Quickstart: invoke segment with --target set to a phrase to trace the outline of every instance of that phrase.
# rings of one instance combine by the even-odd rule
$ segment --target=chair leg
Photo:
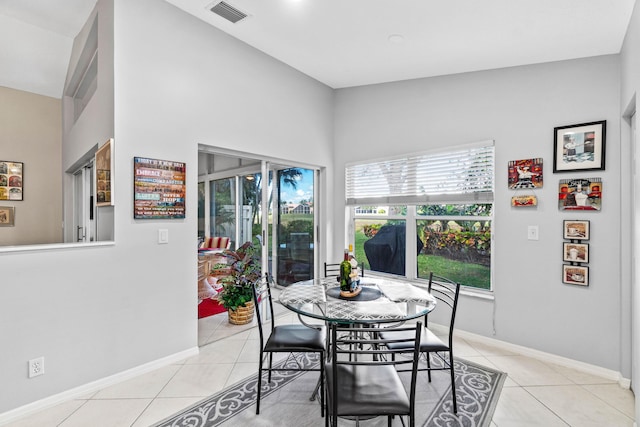
[[[427,352],[426,354],[426,358],[428,370],[427,369],[428,375],[428,381],[431,382],[431,367],[430,356],[430,352]]]
[[[452,351],[449,351],[450,374],[451,378],[451,386],[452,394],[453,406],[453,410],[454,414],[457,414],[457,404],[456,393],[455,378],[454,365]]]
[[[269,353],[268,358],[269,356],[269,361],[268,378],[268,382],[271,383],[272,367],[272,359],[273,353]]]
[[[256,412],[256,415],[258,415],[260,411],[261,389],[262,384],[263,362],[263,357],[262,352],[260,355],[259,362],[258,381],[256,386],[257,388]]]
[[[320,387],[321,409],[321,416],[325,418],[324,405],[325,400],[324,389],[325,385],[324,384],[324,375],[325,367],[324,360],[324,356],[321,352],[320,356],[321,360],[320,361]]]
[[[325,427],[329,427],[330,425],[330,415],[331,411],[329,409],[329,405],[330,399],[328,395],[328,390],[321,390],[324,396],[324,401],[326,405],[324,409],[325,409]]]

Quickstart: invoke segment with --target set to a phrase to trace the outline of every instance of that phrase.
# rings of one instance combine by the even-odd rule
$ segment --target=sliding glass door
[[[277,282],[286,285],[297,281],[310,279],[314,277],[315,256],[315,236],[314,201],[315,175],[313,170],[293,167],[277,170],[277,204],[278,208],[275,213],[275,224],[278,246]]]
[[[228,167],[232,162],[229,156],[201,152],[201,156],[211,156],[203,162],[213,166],[211,171],[200,174],[199,193],[199,238],[219,236],[230,237],[233,250],[249,240],[262,248],[263,270],[272,274],[277,283],[285,286],[297,281],[314,278],[316,261],[315,248],[315,238],[316,223],[314,210],[316,171],[267,161],[251,161],[251,159],[237,158],[237,167]],[[226,171],[216,171],[216,164],[225,165]],[[215,159],[220,155],[224,159]]]

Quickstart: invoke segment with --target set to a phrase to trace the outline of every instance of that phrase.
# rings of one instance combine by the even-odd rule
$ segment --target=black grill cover
[[[365,253],[370,265],[371,270],[401,275],[405,275],[405,265],[406,229],[404,225],[389,225],[381,227],[375,236],[364,243],[364,247]],[[422,251],[423,244],[419,237],[417,239],[417,255]]]

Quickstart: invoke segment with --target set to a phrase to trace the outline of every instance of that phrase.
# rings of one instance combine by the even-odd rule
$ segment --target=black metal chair
[[[331,348],[326,367],[326,408],[325,427],[330,425],[337,427],[338,417],[346,417],[358,420],[379,416],[387,416],[390,427],[394,416],[407,416],[411,427],[415,426],[415,395],[419,350],[417,344],[420,340],[422,325],[420,321],[414,326],[408,327],[404,326],[394,329],[403,336],[384,339],[377,337],[378,328],[364,325],[354,334],[353,329],[335,324],[330,325]],[[404,365],[411,373],[411,379],[407,390],[400,377],[398,365]],[[398,354],[410,355],[411,357],[394,357]],[[393,344],[399,344],[399,348],[393,349]]]
[[[339,276],[340,272],[340,263],[329,263],[325,262],[324,265],[324,277],[335,276]]]
[[[418,371],[427,371],[429,382],[431,381],[431,371],[442,370],[450,371],[453,411],[457,414],[457,405],[455,383],[455,376],[453,356],[453,335],[455,319],[460,288],[460,284],[443,277],[430,273],[428,287],[429,291],[438,301],[435,310],[439,312],[449,310],[445,315],[448,325],[448,338],[446,342],[441,339],[428,328],[428,318],[429,314],[425,315],[424,322],[425,327],[422,333],[419,349],[426,362],[426,368],[419,366]],[[390,329],[380,329],[380,337],[386,339],[397,338],[403,334]],[[399,349],[406,348],[402,342],[392,342],[387,344],[391,349]],[[439,362],[437,366],[432,366],[431,355],[436,356]]]
[[[275,326],[272,295],[271,290],[271,278],[266,279],[253,289],[256,316],[258,325],[260,348],[260,354],[257,389],[256,414],[259,414],[262,388],[263,372],[268,371],[268,382],[271,382],[271,372],[276,371],[320,371],[321,415],[324,416],[324,382],[326,335],[326,327],[322,325],[292,324]],[[268,297],[266,301],[270,315],[270,329],[266,338],[267,333],[263,325],[263,310],[262,305],[264,296]],[[301,357],[308,353],[317,353],[319,357],[319,367],[306,365]],[[273,368],[273,353],[288,353],[287,358],[279,368]],[[268,366],[264,367],[264,361],[268,357]]]
[[[340,263],[329,263],[325,262],[324,265],[324,277],[337,276],[341,275],[340,274]],[[360,270],[360,277],[364,277],[364,266],[359,264],[358,267]]]

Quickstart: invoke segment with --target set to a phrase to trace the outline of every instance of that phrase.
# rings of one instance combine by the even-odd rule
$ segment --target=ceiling
[[[181,9],[333,88],[339,88],[425,77],[619,53],[636,0],[259,0],[224,0],[230,5],[249,16],[234,24],[210,11],[219,0],[165,0]],[[96,4],[96,0],[0,0],[0,85],[55,97],[61,97],[73,39]]]

